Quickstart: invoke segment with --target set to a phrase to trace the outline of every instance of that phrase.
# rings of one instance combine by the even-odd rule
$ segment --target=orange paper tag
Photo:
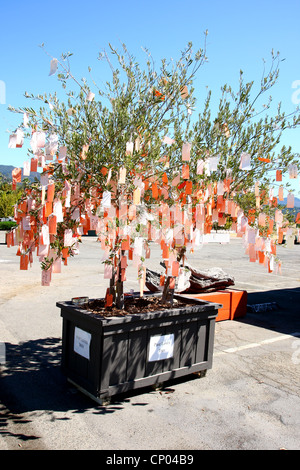
[[[189,179],[189,166],[190,165],[186,164],[182,166],[182,178],[185,179]]]
[[[109,289],[107,289],[105,300],[105,307],[111,307],[113,304],[113,294],[112,296],[109,292]]]
[[[37,158],[31,158],[31,162],[30,171],[33,172],[37,172],[38,160]]]
[[[258,157],[258,160],[265,163],[269,163],[271,161],[270,158]]]
[[[53,207],[52,202],[48,202],[48,200],[45,204],[44,209],[44,216],[47,218],[51,215],[53,211]]]
[[[185,189],[186,195],[191,195],[192,193],[192,185],[193,187],[192,181],[188,181],[187,180]]]
[[[284,200],[283,193],[283,188],[284,187],[280,186],[278,192],[278,197],[280,201],[283,201]]]
[[[55,215],[51,215],[48,219],[49,235],[56,235],[57,233],[57,217]]]
[[[127,236],[127,239],[122,240],[121,246],[121,250],[128,250],[130,249],[130,245],[129,236]]]
[[[179,273],[179,262],[177,261],[173,261],[172,266],[172,276],[177,277]]]
[[[26,255],[21,255],[20,258],[20,270],[27,270],[28,268],[28,264],[29,260],[28,255],[24,254]]]
[[[153,198],[157,199],[158,197],[158,190],[157,183],[154,182],[152,185],[152,194]]]
[[[162,181],[164,184],[168,184],[168,178],[166,173],[164,173],[162,177]]]
[[[53,202],[54,195],[54,191],[55,187],[54,183],[50,183],[47,188],[47,201],[49,202]]]

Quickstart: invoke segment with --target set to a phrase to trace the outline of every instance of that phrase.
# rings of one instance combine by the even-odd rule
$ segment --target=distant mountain
[[[4,176],[10,181],[12,181],[12,171],[15,167],[16,166],[8,165],[0,165],[0,173]],[[22,170],[22,180],[27,177],[30,181],[34,181],[35,177],[36,178],[40,179],[40,173],[36,172],[31,172],[29,176],[25,176],[24,178],[23,172],[23,167]]]

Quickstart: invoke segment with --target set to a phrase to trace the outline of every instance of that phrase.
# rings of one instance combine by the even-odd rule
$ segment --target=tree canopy
[[[197,102],[194,80],[206,60],[206,47],[194,53],[189,43],[177,61],[163,59],[158,69],[148,50],[146,64],[143,68],[123,45],[121,52],[110,46],[109,53],[104,52],[98,57],[109,64],[112,76],[103,89],[85,79],[80,81],[72,75],[69,63],[72,53],[63,54],[60,60],[51,57],[50,74],[56,74],[65,91],[66,101],[59,100],[57,94],[33,96],[27,93],[27,97],[42,104],[38,109],[27,107],[11,110],[23,114],[23,123],[10,137],[9,147],[22,146],[25,137],[30,139],[30,160],[26,163],[27,173],[42,167],[41,181],[27,184],[15,210],[15,217],[19,225],[8,237],[8,242],[19,246],[21,269],[27,269],[35,248],[42,264],[43,284],[49,285],[52,273],[60,271],[60,263],[78,252],[78,239],[90,229],[96,230],[103,249],[106,253],[104,275],[111,283],[106,295],[108,305],[115,301],[122,308],[123,286],[128,258],[136,261],[143,295],[145,280],[144,258],[149,256],[149,241],[160,243],[169,287],[173,289],[182,272],[185,256],[202,243],[202,235],[210,232],[214,224],[229,227],[246,238],[250,261],[259,261],[272,271],[281,264],[276,256],[276,242],[290,229],[285,214],[278,204],[283,198],[283,176],[295,178],[299,169],[299,156],[286,146],[279,147],[282,135],[287,129],[298,128],[300,121],[298,110],[286,116],[279,103],[275,115],[269,115],[271,98],[259,110],[255,107],[278,80],[280,55],[272,53],[270,70],[263,74],[258,90],[254,91],[254,82],[245,83],[241,70],[238,90],[234,91],[228,84],[223,86],[216,116],[212,116],[210,91],[197,117],[194,112]],[[19,168],[13,171],[13,185],[20,180]],[[293,207],[293,193],[288,193],[288,207]],[[77,91],[69,90],[70,83],[76,84]]]

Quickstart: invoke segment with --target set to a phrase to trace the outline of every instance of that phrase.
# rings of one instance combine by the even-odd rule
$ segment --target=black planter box
[[[76,306],[71,302],[60,302],[56,304],[61,310],[63,321],[62,350],[62,369],[68,380],[89,396],[101,404],[112,396],[131,390],[161,383],[197,372],[205,374],[206,370],[212,368],[215,320],[221,305],[197,299],[186,298],[180,294],[173,297],[186,300],[189,305],[156,312],[105,318]]]

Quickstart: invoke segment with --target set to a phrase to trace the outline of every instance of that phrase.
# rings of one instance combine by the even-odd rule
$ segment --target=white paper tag
[[[148,362],[167,359],[173,357],[174,341],[174,334],[169,334],[167,335],[158,335],[150,337],[149,351]]]
[[[89,360],[90,358],[90,350],[91,334],[77,327],[75,327],[74,338],[74,350],[75,352]]]
[[[107,191],[104,191],[103,193],[102,206],[105,208],[110,208],[111,206],[111,192]]]

